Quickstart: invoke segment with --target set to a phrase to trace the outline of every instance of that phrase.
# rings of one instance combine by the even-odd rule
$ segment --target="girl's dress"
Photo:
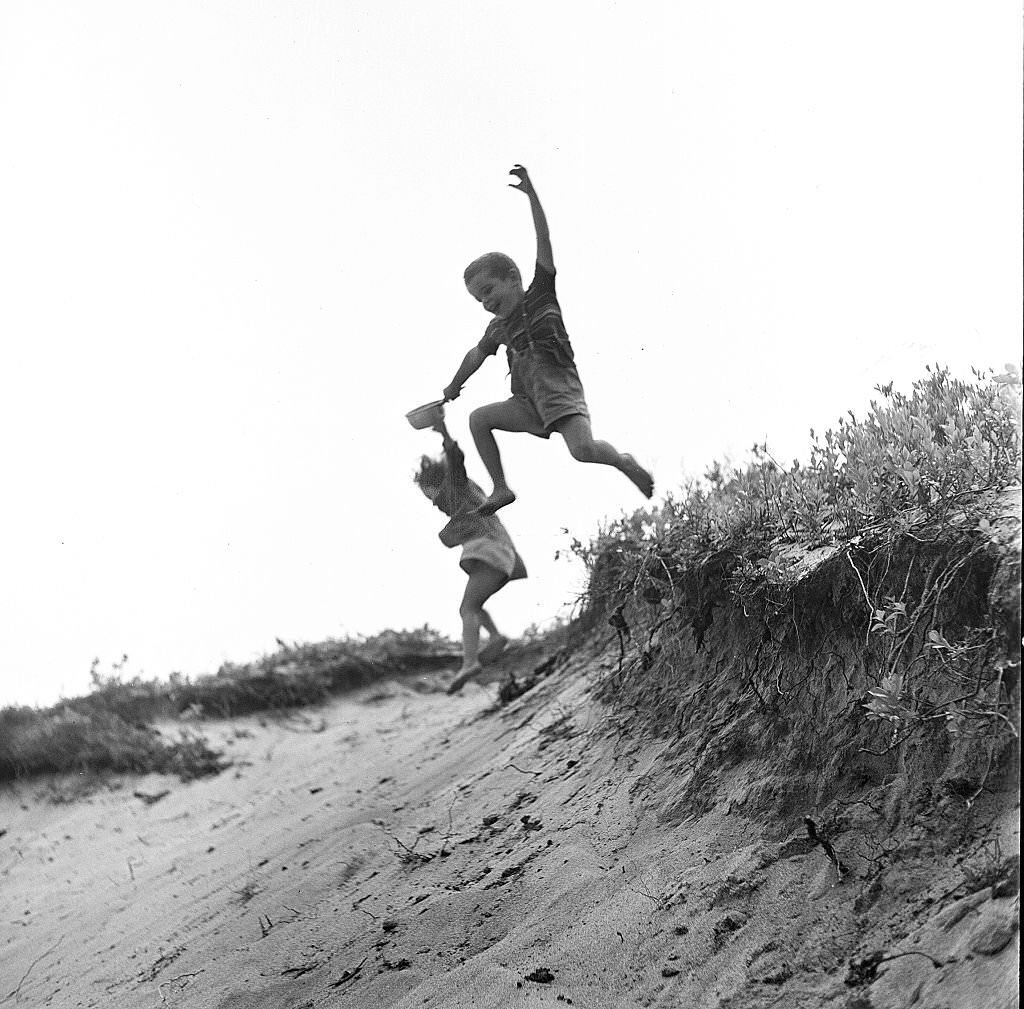
[[[455,441],[446,438],[444,450],[449,470],[434,503],[451,518],[438,536],[446,547],[463,546],[459,565],[469,572],[468,561],[481,561],[504,575],[510,581],[527,577],[526,568],[502,522],[494,515],[482,516],[468,513],[486,501],[486,495],[476,483],[469,479],[465,469],[464,455]]]

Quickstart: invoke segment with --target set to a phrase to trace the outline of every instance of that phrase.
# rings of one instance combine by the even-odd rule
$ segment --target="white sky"
[[[482,251],[506,250],[531,274],[533,239],[527,199],[505,186],[512,163],[527,164],[549,216],[563,308],[598,435],[649,464],[662,491],[765,438],[778,458],[805,454],[810,426],[823,430],[848,408],[862,412],[879,381],[905,388],[933,361],[963,373],[1018,358],[1021,323],[1021,8],[1015,2],[727,2],[552,0],[441,2],[6,0],[0,6],[0,374],[5,538],[0,577],[0,703],[43,703],[86,690],[93,656],[105,670],[127,652],[126,674],[200,673],[273,650],[275,637],[301,641],[429,623],[455,636],[464,575],[435,537],[443,519],[410,483],[419,453],[437,449],[435,435],[410,430],[404,411],[438,395],[488,320],[461,284],[463,266]],[[554,551],[643,500],[619,473],[572,463],[561,441],[505,436],[507,473],[521,500],[502,514],[532,573],[497,596],[491,612],[510,633],[552,619],[580,588],[580,569]],[[508,395],[502,360],[488,362],[447,415],[481,483],[465,420],[471,407]]]

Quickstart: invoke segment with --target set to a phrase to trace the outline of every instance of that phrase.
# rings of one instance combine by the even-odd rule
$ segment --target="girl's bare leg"
[[[612,466],[626,475],[637,488],[649,499],[653,494],[653,478],[630,454],[618,452],[609,442],[593,438],[589,419],[581,414],[576,414],[565,418],[555,424],[555,428],[563,437],[572,456],[579,461]]]
[[[481,624],[488,632],[490,637],[487,644],[478,653],[479,660],[483,664],[496,660],[506,648],[508,639],[499,631],[486,610],[481,610]]]
[[[471,561],[469,577],[460,609],[463,627],[463,660],[460,672],[447,691],[453,693],[482,668],[478,658],[480,627],[482,623],[494,625],[483,609],[484,603],[507,582],[507,577],[501,572],[480,561]]]
[[[530,407],[514,399],[477,408],[470,416],[470,429],[480,457],[493,483],[493,491],[475,513],[482,515],[490,515],[515,501],[516,496],[507,483],[498,447],[493,432],[497,430],[513,432],[541,433],[536,416]]]

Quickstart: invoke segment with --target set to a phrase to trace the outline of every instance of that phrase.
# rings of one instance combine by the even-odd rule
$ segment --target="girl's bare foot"
[[[470,679],[482,671],[482,666],[478,660],[469,666],[463,668],[452,682],[447,689],[447,694],[450,695],[457,693]]]
[[[621,470],[641,492],[647,499],[653,495],[653,478],[636,460],[633,456],[624,452],[621,456]]]
[[[471,513],[476,515],[485,516],[491,515],[500,509],[512,503],[516,500],[516,495],[507,487],[505,488],[496,488],[488,498],[477,508]]]
[[[479,659],[482,664],[488,664],[497,660],[507,646],[508,640],[505,636],[499,634],[492,637],[486,646],[479,651]]]

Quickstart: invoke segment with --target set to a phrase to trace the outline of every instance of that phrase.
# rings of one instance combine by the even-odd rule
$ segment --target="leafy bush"
[[[930,517],[941,517],[964,496],[1007,486],[1020,480],[1021,381],[1016,367],[1008,366],[1007,372],[986,382],[980,373],[973,384],[950,378],[948,369],[929,369],[928,378],[915,383],[909,396],[893,391],[892,384],[877,387],[886,401],[881,405],[873,401],[865,421],[840,419],[837,431],[827,431],[822,441],[814,437],[806,478],[796,465],[788,481],[783,481],[784,497],[796,521],[811,532],[836,525],[845,535],[856,535],[866,524],[894,517],[907,508],[922,507]]]
[[[783,573],[785,544],[798,542],[807,548],[852,541],[875,533],[898,534],[918,526],[942,522],[988,492],[1020,482],[1021,449],[1021,379],[1016,367],[1008,366],[1005,374],[987,378],[977,372],[973,383],[951,378],[947,368],[929,368],[927,378],[915,382],[909,395],[893,391],[892,385],[878,386],[882,402],[872,402],[867,417],[859,422],[852,413],[819,438],[812,430],[809,461],[785,468],[772,458],[766,445],[754,446],[750,464],[735,471],[716,463],[701,481],[693,480],[655,509],[625,517],[604,528],[588,546],[574,540],[572,548],[589,569],[588,606],[603,612],[639,591],[651,603],[681,574],[727,554],[731,573],[750,582]]]

